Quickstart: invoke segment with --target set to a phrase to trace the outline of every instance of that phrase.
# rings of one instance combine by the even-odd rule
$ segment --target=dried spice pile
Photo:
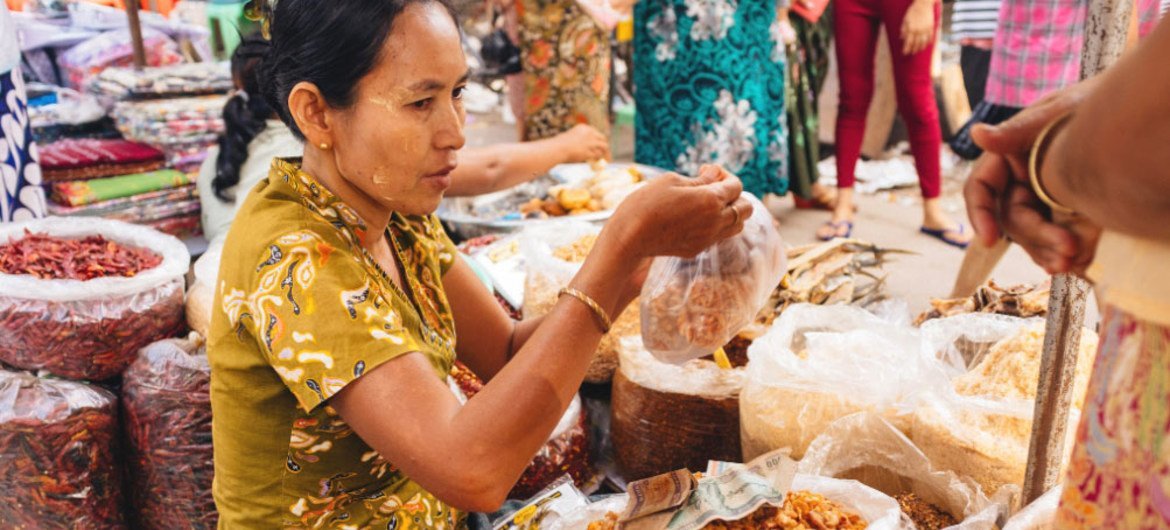
[[[124,529],[121,475],[114,458],[118,451],[117,400],[110,392],[82,383],[35,378],[31,375],[0,371],[0,499],[0,519],[7,528],[65,528],[85,530]]]
[[[105,380],[116,376],[129,365],[138,349],[156,340],[173,335],[183,327],[183,278],[175,278],[160,285],[128,295],[96,296],[105,286],[97,282],[69,288],[78,291],[76,300],[56,301],[35,298],[39,293],[21,293],[21,298],[0,296],[0,361],[21,369],[44,370],[61,377],[83,380]],[[88,281],[103,278],[129,278],[161,265],[163,257],[149,250],[129,247],[96,235],[74,240],[26,231],[24,237],[0,246],[0,274],[31,275],[43,281],[72,280]]]
[[[913,493],[894,496],[902,512],[911,519],[917,530],[939,530],[953,526],[959,523],[955,518],[935,505],[925,502]]]
[[[864,530],[868,525],[860,516],[846,511],[843,507],[819,494],[806,491],[788,492],[784,505],[780,508],[770,505],[764,505],[743,519],[732,521],[716,520],[704,526],[702,530]],[[613,530],[618,527],[619,514],[609,511],[603,519],[589,523],[588,530]]]
[[[145,530],[160,529],[209,530],[216,528],[217,516],[211,490],[214,468],[213,463],[210,396],[210,367],[198,344],[186,341],[168,340],[152,344],[141,351],[137,359],[124,374],[122,399],[124,425],[128,446],[131,492],[132,518],[138,528]]]
[[[28,274],[44,279],[58,279],[89,280],[105,277],[132,277],[143,271],[157,267],[163,258],[149,250],[128,247],[106,239],[99,235],[90,236],[80,239],[57,238],[41,233],[31,233],[26,228],[24,237],[0,246],[0,273],[11,274]]]
[[[539,493],[567,473],[578,487],[584,486],[594,475],[589,453],[588,427],[586,412],[583,407],[574,425],[563,433],[550,439],[536,454],[524,473],[509,493],[508,499],[528,499]],[[468,400],[484,387],[483,381],[464,365],[457,362],[449,375]]]

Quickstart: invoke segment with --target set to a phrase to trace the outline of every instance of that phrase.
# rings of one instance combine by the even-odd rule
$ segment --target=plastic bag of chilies
[[[773,224],[773,219],[763,204],[752,196],[745,194],[754,209],[740,234],[719,243],[690,259],[674,257],[658,257],[652,264],[641,294],[642,335],[647,349],[661,361],[679,364],[708,355],[725,344],[739,331],[752,322],[786,272],[787,259],[783,243]]]
[[[131,484],[131,517],[138,528],[144,530],[213,530],[218,522],[211,490],[214,468],[213,463],[210,394],[210,366],[199,335],[193,333],[188,340],[173,339],[156,342],[140,350],[137,358],[124,374],[122,400]]]
[[[26,372],[0,371],[0,500],[0,522],[4,528],[111,530],[124,530],[122,474],[115,457],[118,453],[117,398],[107,390],[83,383],[36,377]]]

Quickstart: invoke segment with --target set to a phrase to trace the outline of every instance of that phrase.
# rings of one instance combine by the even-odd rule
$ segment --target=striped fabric
[[[1001,0],[957,0],[955,4],[951,24],[951,32],[955,39],[960,42],[967,39],[993,39],[996,31]]]
[[[1045,94],[1076,82],[1079,78],[1079,66],[1088,0],[1004,0],[1000,13],[1000,26],[995,38],[986,95],[988,101],[998,105],[1012,107],[1027,107]]]

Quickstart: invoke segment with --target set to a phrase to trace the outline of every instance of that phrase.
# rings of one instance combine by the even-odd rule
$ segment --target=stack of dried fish
[[[773,294],[769,307],[773,309],[770,315],[762,315],[767,322],[792,304],[809,303],[825,305],[842,303],[864,306],[882,299],[885,276],[881,269],[890,253],[909,253],[902,250],[880,248],[871,243],[855,239],[837,239],[832,241],[789,249],[788,275],[780,287]]]
[[[1037,285],[1020,285],[1004,288],[991,281],[979,288],[973,296],[967,298],[951,299],[936,299],[931,301],[932,309],[922,314],[916,319],[915,324],[919,325],[929,320],[969,313],[992,313],[1026,318],[1047,316],[1050,285],[1047,281]]]

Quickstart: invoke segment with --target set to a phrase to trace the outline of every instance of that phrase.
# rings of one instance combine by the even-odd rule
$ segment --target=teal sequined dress
[[[693,175],[701,165],[709,163],[722,165],[742,178],[746,190],[760,197],[767,193],[785,194],[788,189],[788,136],[785,106],[785,72],[786,52],[775,23],[776,7],[773,0],[640,0],[635,10],[635,44],[634,73],[637,107],[635,160],[640,163],[658,166]]]

